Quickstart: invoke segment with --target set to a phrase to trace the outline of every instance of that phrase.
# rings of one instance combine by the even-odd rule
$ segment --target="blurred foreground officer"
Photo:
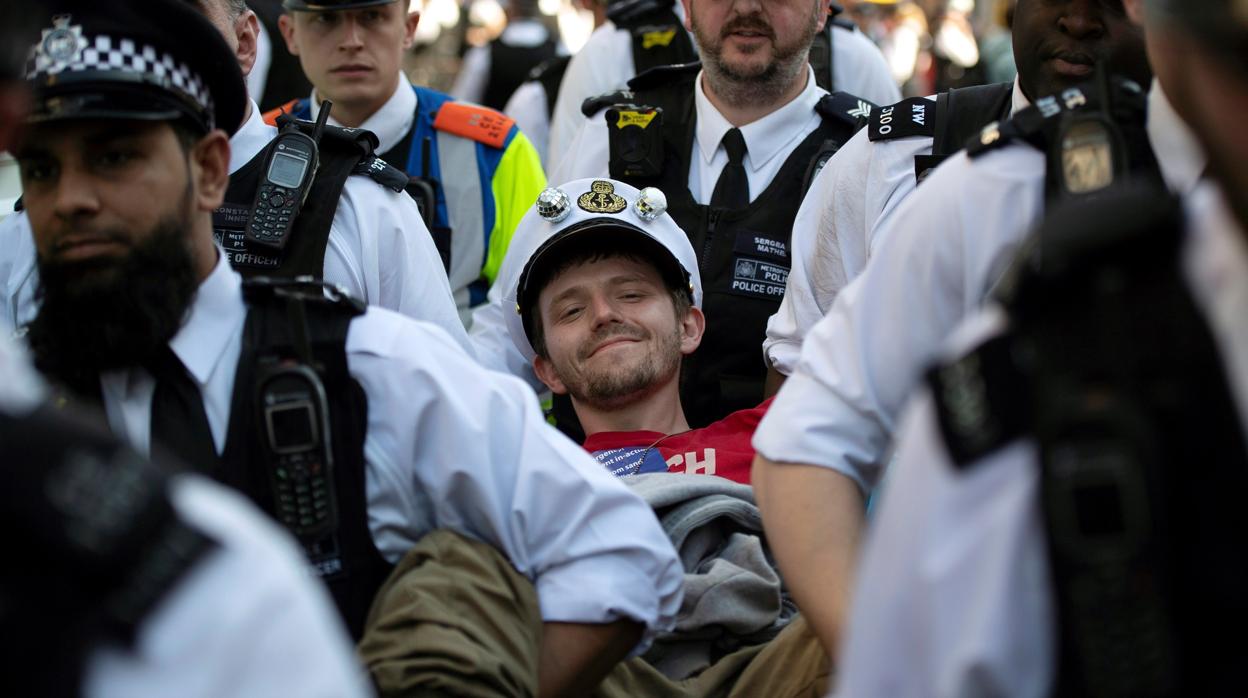
[[[622,88],[633,78],[655,67],[696,61],[701,48],[690,34],[687,9],[683,3],[675,0],[619,0],[610,3],[609,23],[598,28],[572,59],[560,88],[551,127],[549,161],[551,168],[558,167],[565,156],[571,155],[573,141],[586,117],[581,110],[586,99]],[[849,22],[835,17],[830,10],[836,6],[823,2],[822,7],[829,10],[826,25],[815,39],[810,58],[817,84],[825,90],[847,92],[877,104],[890,104],[900,99],[900,92],[892,80],[880,51]]]
[[[38,363],[84,398],[99,397],[114,429],[140,451],[171,451],[184,461],[245,493],[298,537],[316,573],[326,582],[349,629],[358,637],[375,593],[395,563],[412,548],[427,544],[454,552],[464,538],[477,539],[535,586],[543,625],[542,641],[524,665],[550,693],[584,693],[620,658],[668,625],[679,603],[681,576],[674,552],[646,504],[543,422],[531,392],[517,381],[481,370],[438,328],[334,294],[315,283],[252,280],[245,285],[212,241],[211,217],[226,188],[229,145],[218,124],[239,122],[242,103],[226,98],[243,87],[233,54],[215,29],[183,2],[151,0],[99,3],[65,0],[54,4],[56,41],[40,42],[31,76],[35,100],[29,127],[16,149],[39,256],[44,301],[28,335]],[[453,620],[467,601],[437,598],[435,607]],[[435,682],[455,671],[442,664],[423,677]],[[457,648],[436,645],[420,649],[430,657]],[[123,52],[120,68],[100,47]],[[175,39],[162,29],[169,25],[184,28]]]
[[[1139,42],[1125,15],[1105,12],[1097,3],[1069,2],[1053,3],[1025,0],[1018,7],[1014,39],[1021,69],[1015,82],[954,89],[934,96],[912,98],[874,111],[870,124],[833,157],[812,184],[795,219],[792,246],[793,264],[780,310],[769,320],[764,348],[770,367],[783,376],[793,373],[805,335],[830,309],[836,294],[864,268],[870,255],[874,231],[936,166],[964,147],[982,128],[1030,106],[1032,101],[1083,83],[1098,59],[1112,72],[1146,83],[1149,73],[1142,53],[1129,47]],[[1158,89],[1149,107],[1170,108]],[[1069,61],[1062,65],[1050,59],[1057,46]]]
[[[468,340],[457,315],[437,250],[411,198],[401,193],[405,181],[401,172],[387,167],[372,152],[369,136],[328,129],[318,148],[318,165],[304,199],[294,213],[289,235],[277,249],[272,242],[254,238],[247,228],[264,223],[274,212],[262,213],[276,198],[260,195],[282,161],[277,155],[285,146],[276,129],[264,123],[254,101],[231,93],[229,99],[244,99],[245,115],[241,123],[219,124],[231,134],[230,181],[223,204],[213,213],[214,234],[232,266],[245,276],[316,276],[343,288],[350,296],[441,326],[468,352]],[[24,212],[8,217],[0,227],[0,239],[11,240],[0,248],[0,332],[18,329],[30,321],[37,309],[38,270],[27,216]],[[213,23],[233,50],[245,76],[254,66],[258,25],[255,15],[239,0],[195,0],[189,3]]]
[[[841,694],[902,696],[1231,695],[1243,690],[1239,635],[1248,619],[1248,560],[1243,551],[1248,465],[1248,143],[1236,114],[1248,101],[1248,7],[1231,0],[1144,0],[1148,41],[1157,75],[1209,153],[1212,182],[1181,203],[1159,192],[1129,192],[1055,211],[1039,228],[1006,298],[959,328],[949,360],[928,373],[929,389],[913,404],[903,427],[895,473],[885,491],[861,568],[844,659]]]
[[[1149,111],[1149,97],[1135,80],[1102,74],[1096,80],[1037,99],[1035,104],[984,130],[976,143],[945,161],[879,225],[870,263],[836,298],[827,316],[814,326],[803,344],[801,358],[754,436],[758,453],[753,480],[770,533],[779,537],[775,552],[800,603],[826,642],[834,642],[848,588],[846,583],[865,497],[879,484],[902,406],[957,324],[990,296],[1029,231],[1051,203],[1073,197],[1094,196],[1110,184],[1137,177],[1165,181],[1176,191],[1190,191],[1203,167],[1203,156],[1189,143],[1186,129],[1164,111]],[[1135,53],[1137,67],[1145,64],[1142,30],[1128,23],[1114,21],[1125,11],[1117,1],[1040,3],[1047,18],[1092,32],[1123,31],[1117,50]],[[1109,143],[1108,149],[1085,148],[1085,133],[1097,143]],[[1065,61],[1054,55],[1047,60],[1056,69]],[[834,605],[828,587],[842,594]]]
[[[331,99],[335,103],[329,123],[370,130],[378,136],[381,159],[410,175],[409,191],[420,203],[435,239],[449,262],[449,280],[461,319],[467,327],[470,321],[469,308],[482,303],[495,277],[517,223],[544,187],[545,177],[536,151],[510,118],[484,107],[458,102],[444,94],[411,84],[401,70],[403,53],[412,46],[420,12],[411,11],[410,0],[284,0],[287,13],[279,21],[289,50],[298,56],[315,89],[311,97],[293,102],[265,116],[271,123],[282,110],[302,119],[318,119],[320,99]]]

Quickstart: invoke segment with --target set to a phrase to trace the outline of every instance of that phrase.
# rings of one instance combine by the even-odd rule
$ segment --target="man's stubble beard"
[[[578,379],[568,380],[571,376],[560,375],[571,397],[578,402],[600,410],[619,409],[645,397],[668,383],[673,377],[678,376],[683,356],[680,349],[681,337],[680,327],[675,327],[672,331],[662,336],[654,352],[628,368],[615,371],[598,371],[581,375]],[[606,337],[596,337],[591,341],[598,343]],[[627,333],[615,333],[628,337]]]
[[[153,358],[179,331],[198,287],[194,261],[187,238],[191,227],[191,189],[189,185],[179,210],[161,218],[150,232],[131,248],[124,258],[65,263],[38,259],[41,284],[39,292],[40,310],[28,328],[28,340],[40,368],[76,390],[92,390],[97,375],[103,371],[141,365]]]
[[[703,71],[711,91],[730,106],[737,107],[775,103],[785,95],[806,69],[810,47],[817,32],[818,15],[813,13],[806,33],[790,44],[779,44],[770,25],[758,14],[736,17],[723,25],[718,36],[712,36],[700,25],[697,14],[691,10],[691,23],[703,65]],[[741,71],[724,60],[722,44],[727,34],[739,28],[755,28],[766,31],[771,37],[774,52],[770,61],[760,69],[752,72]]]

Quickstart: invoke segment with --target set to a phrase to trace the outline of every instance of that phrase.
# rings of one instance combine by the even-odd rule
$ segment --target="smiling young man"
[[[410,84],[401,69],[404,52],[412,46],[419,15],[406,0],[286,0],[280,26],[289,50],[298,57],[315,89],[311,97],[289,103],[265,116],[270,121],[283,111],[304,119],[316,119],[321,99],[334,101],[330,124],[371,130],[381,141],[377,151],[386,162],[431,185],[434,196],[425,213],[436,242],[449,260],[449,280],[462,321],[470,325],[469,308],[481,304],[495,278],[516,225],[546,183],[537,152],[510,118],[484,107],[458,102],[439,92]]]

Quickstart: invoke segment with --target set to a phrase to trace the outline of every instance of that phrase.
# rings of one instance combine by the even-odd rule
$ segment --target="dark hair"
[[[624,259],[642,264],[652,265],[658,270],[671,297],[676,316],[683,319],[693,305],[687,281],[677,277],[664,266],[654,265],[652,248],[639,246],[632,237],[617,238],[607,242],[598,236],[581,235],[562,244],[557,260],[531,270],[526,286],[530,288],[527,305],[522,310],[525,329],[536,354],[544,358],[549,358],[538,299],[541,292],[552,280],[568,270],[581,265],[611,259]]]

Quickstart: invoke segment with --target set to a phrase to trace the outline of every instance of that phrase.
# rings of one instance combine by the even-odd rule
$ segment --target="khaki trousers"
[[[537,672],[542,623],[535,589],[495,548],[448,531],[437,531],[426,536],[401,561],[375,598],[358,651],[381,696],[529,697],[537,695]],[[701,674],[682,681],[671,681],[638,657],[620,663],[593,695],[603,698],[822,698],[830,677],[831,664],[803,618],[798,617],[773,641],[729,654]]]

